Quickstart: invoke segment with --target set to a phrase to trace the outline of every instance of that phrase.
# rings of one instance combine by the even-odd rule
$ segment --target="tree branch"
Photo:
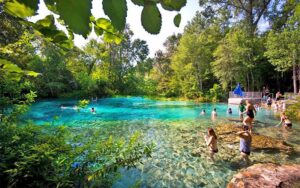
[[[272,0],[268,0],[266,1],[264,0],[264,4],[262,9],[258,14],[258,16],[254,23],[254,24],[256,27],[258,23],[261,18],[261,17],[267,8],[269,4],[271,1]]]

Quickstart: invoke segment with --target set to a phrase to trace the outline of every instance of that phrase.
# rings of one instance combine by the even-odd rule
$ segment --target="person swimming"
[[[232,114],[232,109],[230,107],[227,112],[229,113],[227,114]]]
[[[210,158],[211,158],[213,162],[214,160],[214,154],[218,152],[217,143],[217,137],[213,129],[211,128],[209,128],[207,132],[207,135],[204,136],[205,141],[207,146],[208,146],[210,154]]]
[[[97,113],[96,112],[94,108],[93,106],[91,109],[92,114],[93,113]]]
[[[200,114],[203,115],[207,114],[206,113],[205,109],[203,109]]]

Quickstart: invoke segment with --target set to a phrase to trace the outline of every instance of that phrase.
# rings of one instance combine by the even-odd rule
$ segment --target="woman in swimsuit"
[[[213,162],[214,160],[214,154],[218,152],[217,143],[217,137],[213,129],[211,128],[209,128],[208,131],[208,135],[205,135],[204,140],[205,138],[206,145],[208,146],[210,153],[210,158],[211,158]]]
[[[292,127],[292,123],[289,119],[288,116],[286,116],[285,112],[282,112],[281,115],[281,120],[279,124],[277,126],[284,124],[282,125],[286,128],[291,128]]]
[[[249,156],[251,152],[251,148],[252,138],[251,134],[248,130],[248,126],[243,126],[243,131],[238,132],[237,134],[240,138],[240,150],[242,159],[244,159],[248,165],[250,162]]]
[[[254,120],[254,112],[255,114],[257,113],[256,110],[249,100],[246,100],[246,111],[243,113],[246,113],[247,116],[245,118],[243,122],[244,126],[248,126],[248,124],[250,128],[250,132],[251,132],[253,127],[252,128],[252,124]]]

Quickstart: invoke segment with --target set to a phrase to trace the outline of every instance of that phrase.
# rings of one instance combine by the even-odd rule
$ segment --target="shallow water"
[[[219,152],[216,156],[216,162],[212,163],[207,156],[207,149],[204,143],[203,137],[198,134],[201,132],[205,132],[208,127],[213,127],[219,124],[230,122],[226,118],[238,118],[238,107],[233,105],[229,106],[233,109],[233,114],[229,116],[226,112],[228,105],[223,103],[213,104],[196,104],[192,102],[172,101],[160,101],[136,97],[130,97],[128,98],[111,98],[101,99],[96,102],[92,102],[86,109],[82,109],[78,112],[72,108],[79,101],[71,100],[47,100],[38,102],[33,104],[29,112],[24,116],[23,121],[30,119],[36,123],[41,125],[46,124],[52,124],[56,126],[64,124],[78,130],[87,128],[94,128],[103,130],[107,135],[120,136],[126,137],[136,131],[140,131],[143,135],[143,141],[147,143],[153,142],[157,145],[150,159],[143,159],[143,164],[138,165],[136,169],[124,170],[119,171],[124,175],[113,187],[129,187],[141,180],[141,187],[225,187],[232,177],[235,172],[246,166],[240,162],[239,157],[238,144],[231,144],[219,143]],[[255,151],[251,153],[252,164],[262,162],[291,163],[300,163],[299,152],[300,154],[300,129],[299,123],[293,123],[293,130],[288,132],[274,126],[279,122],[272,111],[268,110],[260,109],[256,117],[259,122],[255,125],[255,132],[267,135],[285,140],[295,148],[295,152],[291,155],[279,152]],[[210,114],[213,108],[216,108],[218,115],[217,120],[211,121]],[[207,115],[198,115],[203,108],[207,111]],[[94,114],[90,112],[91,107],[95,107],[96,113]],[[68,108],[62,109],[59,107],[62,105]]]

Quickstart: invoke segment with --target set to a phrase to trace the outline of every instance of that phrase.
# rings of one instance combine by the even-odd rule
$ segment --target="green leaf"
[[[0,59],[0,67],[2,67],[2,70],[3,68],[5,72],[10,73],[21,73],[23,72],[21,68],[11,62],[4,59]]]
[[[104,41],[109,42],[113,42],[117,44],[120,44],[122,41],[122,37],[121,37],[117,35],[115,35],[111,33],[105,32],[103,37]]]
[[[49,10],[53,11],[53,12],[58,14],[55,4],[55,0],[44,0],[44,1],[46,5]]]
[[[38,6],[39,0],[13,0],[5,3],[4,8],[5,11],[10,14],[17,17],[24,18],[35,15],[38,8]]]
[[[53,15],[49,15],[45,17],[45,18],[38,21],[36,23],[34,26],[34,28],[44,35],[48,40],[59,45],[61,47],[65,48],[69,48],[73,47],[73,45],[72,38],[73,36],[72,32],[69,32],[71,39],[69,39],[67,35],[62,31],[57,29],[55,25],[54,19]]]
[[[36,77],[39,75],[41,74],[33,71],[25,71],[26,75]]]
[[[101,36],[103,33],[103,29],[95,25],[94,30],[97,35],[97,36]]]
[[[113,33],[117,32],[116,31],[113,26],[111,22],[107,19],[103,18],[100,18],[96,20],[96,26],[106,31]]]
[[[181,8],[185,6],[187,1],[185,0],[161,0],[161,4],[164,9],[166,10],[173,11],[173,10],[180,11]]]
[[[141,19],[142,25],[146,31],[152,34],[157,34],[160,32],[162,21],[160,12],[158,8],[155,3],[147,1],[142,11]]]
[[[176,27],[179,27],[181,20],[181,14],[178,14],[175,16],[173,21]]]
[[[81,34],[82,36],[86,38],[89,33],[91,29],[89,23],[90,23],[91,11],[92,5],[91,0],[79,0],[81,1],[75,0],[55,0],[56,4],[56,7],[61,19],[64,20],[65,24],[69,27],[70,30],[77,34]]]
[[[119,30],[124,30],[126,22],[127,12],[127,7],[126,0],[103,0],[103,9],[105,14],[109,17],[112,22],[113,26]]]
[[[131,0],[133,4],[134,3],[136,5],[140,6],[144,6],[144,0]]]

